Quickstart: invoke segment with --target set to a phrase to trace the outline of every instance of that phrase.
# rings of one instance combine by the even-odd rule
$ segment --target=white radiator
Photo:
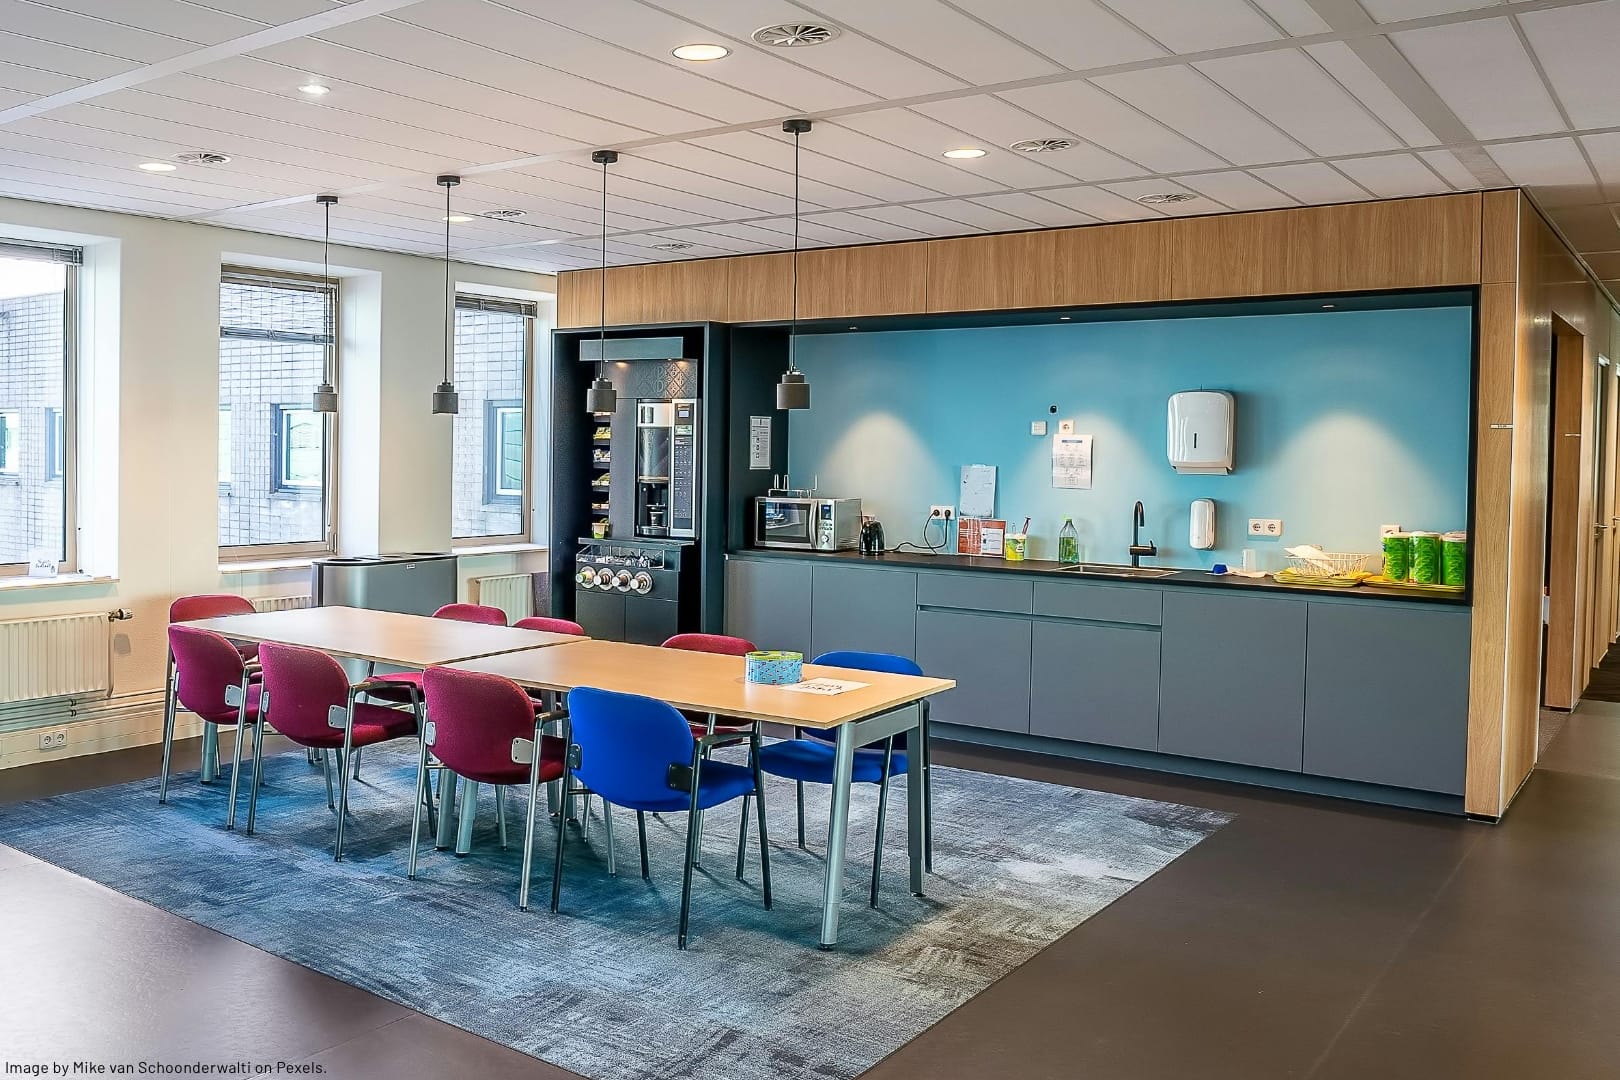
[[[104,695],[111,692],[111,631],[108,613],[93,613],[0,622],[0,704],[98,692]]]
[[[533,575],[519,574],[479,577],[471,579],[473,603],[497,607],[506,612],[508,624],[533,615]]]
[[[308,595],[291,596],[258,597],[250,599],[256,611],[278,611],[311,607],[312,597]]]

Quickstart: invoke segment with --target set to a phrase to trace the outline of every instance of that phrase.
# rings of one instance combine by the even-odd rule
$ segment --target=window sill
[[[98,576],[87,574],[62,574],[51,578],[30,577],[23,575],[0,577],[0,592],[41,588],[115,584],[120,579],[110,576]]]
[[[316,557],[311,556],[286,557],[256,560],[222,561],[219,565],[219,573],[224,574],[248,573],[294,569],[306,569],[311,567]]]
[[[543,553],[547,551],[546,545],[530,542],[483,545],[464,543],[452,546],[452,553],[458,557],[526,553]]]

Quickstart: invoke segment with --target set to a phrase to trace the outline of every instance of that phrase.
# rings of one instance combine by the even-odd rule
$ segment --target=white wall
[[[104,583],[0,588],[0,620],[125,607],[136,619],[116,626],[114,680],[119,697],[159,688],[162,684],[167,606],[176,595],[215,591],[267,594],[307,592],[307,570],[251,574],[221,574],[217,544],[218,279],[223,263],[320,271],[319,243],[149,218],[0,199],[0,237],[68,241],[85,245],[81,361],[80,526],[83,570],[115,579]],[[339,517],[340,544],[345,551],[444,550],[450,546],[451,496],[450,418],[430,415],[429,396],[443,375],[443,262],[421,257],[334,246],[331,263],[342,279]],[[70,754],[153,740],[160,718],[142,707],[101,730],[70,730]],[[482,287],[534,296],[554,296],[553,277],[456,264],[457,287]],[[0,735],[0,768],[39,757],[33,732]],[[489,573],[511,572],[518,560],[509,555],[488,557]],[[551,325],[552,304],[542,303],[542,331]]]

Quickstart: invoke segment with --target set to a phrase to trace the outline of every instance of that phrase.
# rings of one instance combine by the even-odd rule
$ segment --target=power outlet
[[[1250,518],[1248,522],[1248,535],[1256,537],[1277,538],[1282,537],[1284,524],[1282,519],[1268,519]]]
[[[39,750],[51,750],[64,748],[67,740],[67,733],[65,729],[57,729],[52,731],[40,732],[39,737]]]
[[[1384,524],[1380,526],[1380,537],[1387,537],[1399,534],[1402,530],[1400,524]]]
[[[931,519],[937,518],[949,522],[955,520],[956,514],[954,505],[931,505],[929,515]]]

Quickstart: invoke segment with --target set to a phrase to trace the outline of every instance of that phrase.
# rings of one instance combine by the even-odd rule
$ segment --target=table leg
[[[907,756],[908,849],[910,860],[910,885],[913,896],[922,896],[924,892],[925,837],[927,801],[925,724],[923,718],[923,705],[919,702],[916,707],[918,721],[913,740],[916,745]]]
[[[172,649],[167,654],[166,664],[162,756],[159,800],[160,804],[166,801],[172,754],[172,749],[177,710],[176,693],[176,672]]]
[[[837,732],[828,837],[825,859],[825,870],[820,947],[828,950],[837,944],[852,777],[854,745],[853,724],[840,725]]]
[[[439,769],[439,818],[434,847],[438,850],[444,850],[452,846],[456,817],[456,803],[458,779],[457,775],[448,769]]]
[[[470,851],[473,829],[475,822],[479,783],[464,778],[463,782],[460,807],[458,813],[458,824],[455,851],[456,855],[465,855]]]

